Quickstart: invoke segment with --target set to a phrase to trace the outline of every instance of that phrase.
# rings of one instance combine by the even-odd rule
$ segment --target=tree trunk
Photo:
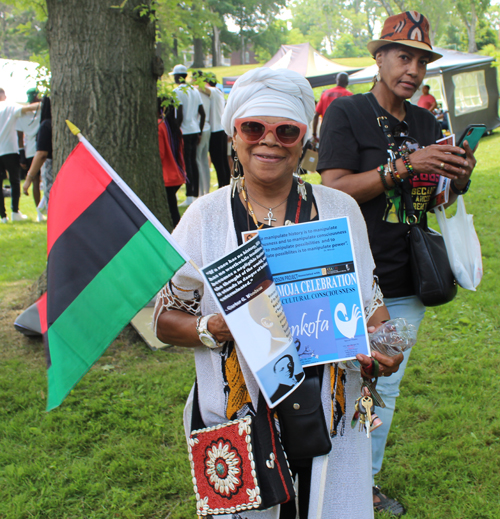
[[[67,118],[82,130],[83,134],[168,229],[172,227],[163,180],[159,152],[156,108],[155,43],[155,27],[148,15],[141,17],[136,7],[145,5],[145,0],[128,0],[123,9],[110,7],[119,3],[115,0],[47,0],[48,14],[47,30],[52,76],[51,87],[54,171],[57,172],[77,142],[64,123]]]
[[[468,40],[468,52],[473,53],[477,52],[476,35],[477,19],[477,15],[474,1],[471,1],[471,15],[470,22],[467,26]]]
[[[204,59],[203,46],[203,40],[200,38],[193,38],[194,56],[193,63],[191,67],[196,69],[205,67]]]
[[[220,34],[220,30],[217,26],[213,25],[212,46],[212,67],[216,67],[221,66],[222,59],[221,50]]]
[[[179,57],[178,48],[178,40],[175,36],[173,40],[173,45],[172,54],[176,59]]]
[[[243,33],[241,33],[241,63],[242,65],[246,64],[245,60],[246,56],[246,42]]]

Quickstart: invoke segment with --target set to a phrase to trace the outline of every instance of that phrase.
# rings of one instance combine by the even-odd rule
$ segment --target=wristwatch
[[[203,316],[199,316],[197,320],[196,329],[199,336],[200,341],[207,347],[213,349],[218,348],[222,346],[208,329],[207,324],[210,318],[218,314],[211,314]]]
[[[453,193],[454,193],[457,195],[464,195],[469,189],[471,183],[471,179],[470,178],[466,186],[461,190],[456,187],[453,180],[451,181],[450,186],[451,189]]]

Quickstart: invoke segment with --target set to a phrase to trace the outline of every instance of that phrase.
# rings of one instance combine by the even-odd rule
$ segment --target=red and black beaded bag
[[[256,416],[248,415],[240,419],[206,428],[201,417],[198,400],[197,383],[195,385],[193,404],[192,430],[188,443],[188,447],[192,478],[196,500],[197,512],[198,516],[230,514],[253,510],[263,510],[289,501],[295,498],[292,478],[286,457],[281,444],[271,411],[260,393]]]

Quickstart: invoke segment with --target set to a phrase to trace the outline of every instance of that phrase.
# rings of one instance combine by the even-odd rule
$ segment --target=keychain
[[[372,359],[370,365],[362,370],[367,376],[363,375],[363,383],[361,389],[361,396],[355,401],[355,411],[351,421],[351,427],[354,428],[359,420],[359,427],[360,431],[365,430],[368,438],[370,437],[370,433],[382,425],[382,422],[374,410],[375,405],[384,408],[385,404],[375,388],[378,379],[379,367],[378,360]]]

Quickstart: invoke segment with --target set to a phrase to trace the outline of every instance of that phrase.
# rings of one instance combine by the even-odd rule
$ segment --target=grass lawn
[[[196,517],[182,424],[182,407],[194,378],[193,355],[177,347],[152,353],[128,327],[71,393],[59,408],[46,414],[46,377],[42,342],[30,340],[15,331],[12,324],[24,304],[26,289],[44,268],[46,225],[32,221],[0,226],[0,519],[106,519],[110,518],[183,519]],[[498,287],[500,283],[500,242],[497,229],[500,218],[500,131],[482,139],[477,153],[478,163],[466,202],[468,211],[473,215],[482,246],[485,276],[476,293],[462,290],[453,302],[441,307],[429,308],[403,382],[383,468],[378,480],[384,491],[402,501],[408,509],[407,519],[494,519],[500,517],[500,417],[495,403],[498,396],[498,366],[500,362],[500,327]],[[21,210],[35,220],[33,201],[23,196]],[[319,183],[319,174],[306,176],[311,182]]]

